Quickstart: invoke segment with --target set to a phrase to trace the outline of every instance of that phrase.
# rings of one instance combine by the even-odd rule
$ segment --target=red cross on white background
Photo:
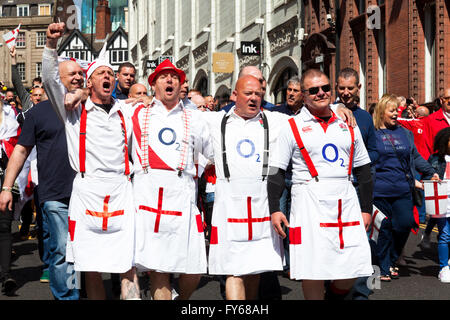
[[[253,223],[258,223],[268,221],[270,221],[270,216],[261,218],[253,218],[252,215],[251,197],[247,197],[247,218],[245,219],[228,218],[227,221],[230,223],[247,223],[248,225],[248,239],[250,242],[253,238]]]
[[[111,212],[108,212],[108,204],[110,199],[110,195],[106,195],[104,199],[103,206],[103,211],[99,212],[90,210],[86,210],[86,214],[89,215],[96,217],[103,218],[102,231],[107,231],[108,218],[119,216],[124,214],[124,210],[119,210]]]
[[[336,227],[340,230],[339,231],[340,249],[344,249],[344,242],[343,235],[344,227],[348,227],[360,225],[360,221],[342,222],[342,199],[338,199],[338,222],[336,223],[320,223],[320,227]]]
[[[161,215],[166,215],[181,216],[183,212],[179,211],[176,211],[162,210],[164,188],[160,187],[159,189],[158,202],[157,209],[148,207],[140,204],[139,209],[142,210],[152,212],[157,214],[155,222],[154,232],[157,233],[159,232],[159,227],[160,223]]]

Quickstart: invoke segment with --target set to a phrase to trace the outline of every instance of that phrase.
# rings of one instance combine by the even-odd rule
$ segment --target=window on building
[[[385,38],[385,27],[383,26],[379,31],[378,29],[377,37],[378,59],[378,97],[381,98],[384,93],[386,93],[387,74],[386,69],[386,61]]]
[[[365,32],[361,32],[359,35],[358,44],[357,42],[358,47],[359,63],[359,74],[361,87],[360,92],[360,107],[364,109],[366,109],[366,58],[365,53],[366,55],[365,36]]]
[[[27,16],[31,15],[29,13],[29,6],[28,4],[26,5],[17,5],[17,16]]]
[[[41,77],[42,75],[42,64],[43,63],[39,62],[37,63],[36,64],[36,77]]]
[[[46,32],[37,32],[36,37],[36,46],[39,47],[44,47],[46,43]]]
[[[424,13],[425,17],[424,21],[425,51],[424,62],[425,82],[425,102],[429,102],[433,100],[435,95],[435,75],[436,69],[435,67],[436,61],[435,57],[436,53],[436,22],[435,17],[436,7],[433,3],[433,5],[426,5],[424,9]]]
[[[111,63],[120,63],[128,61],[128,50],[112,50],[111,55]]]
[[[17,63],[17,69],[21,78],[21,81],[26,81],[25,68],[25,63]]]
[[[39,4],[38,9],[38,15],[43,16],[47,16],[51,15],[51,5],[49,4]]]
[[[26,41],[25,32],[19,32],[17,37],[16,40],[16,48],[25,48],[26,46]]]
[[[365,0],[358,0],[356,1],[357,5],[358,11],[360,15],[365,13],[366,9],[365,2]]]

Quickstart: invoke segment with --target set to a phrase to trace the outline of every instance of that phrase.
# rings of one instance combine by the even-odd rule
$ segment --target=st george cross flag
[[[373,206],[372,220],[371,223],[369,230],[370,231],[369,238],[377,243],[379,231],[381,227],[381,225],[383,221],[387,217],[375,206]]]
[[[15,29],[3,35],[3,39],[4,39],[8,47],[9,48],[11,49],[15,44],[18,33],[21,26],[21,24],[19,24],[19,26]]]
[[[424,186],[426,214],[430,214],[432,218],[438,218],[445,217],[447,212],[447,201],[448,196],[447,189],[447,182],[448,181],[444,180],[440,182],[428,180],[423,181]]]

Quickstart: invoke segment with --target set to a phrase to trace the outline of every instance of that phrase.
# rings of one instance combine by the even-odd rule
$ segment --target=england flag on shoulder
[[[9,48],[11,49],[15,44],[18,33],[21,26],[21,24],[19,24],[19,26],[13,30],[3,35],[3,39],[4,39],[8,47]]]
[[[423,181],[425,197],[425,204],[426,214],[431,215],[432,218],[437,218],[446,217],[447,211],[447,207],[448,197],[447,188],[448,188],[446,179],[440,182],[436,181],[427,180]]]
[[[376,206],[373,206],[372,221],[369,229],[370,233],[369,238],[374,241],[377,242],[380,228],[383,221],[383,220],[387,218]]]

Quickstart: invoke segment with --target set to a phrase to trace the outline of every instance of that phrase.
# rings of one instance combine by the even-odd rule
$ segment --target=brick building
[[[445,0],[303,0],[304,31],[305,35],[302,50],[302,69],[313,67],[321,68],[329,75],[334,86],[337,69],[350,66],[359,72],[362,84],[361,97],[361,105],[364,107],[377,100],[385,93],[393,93],[407,97],[412,96],[421,104],[432,103],[436,97],[443,94],[444,88],[450,86],[450,57],[448,53],[450,49],[450,0]]]

